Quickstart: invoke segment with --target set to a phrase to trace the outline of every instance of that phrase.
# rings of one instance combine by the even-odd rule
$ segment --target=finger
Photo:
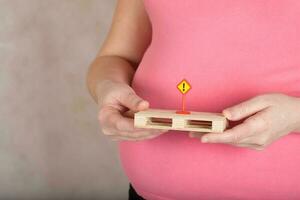
[[[262,132],[264,133],[261,133],[257,135],[251,136],[253,137],[248,137],[240,141],[240,143],[253,145],[262,146],[266,146],[273,142],[271,138],[270,138],[268,133],[266,132]]]
[[[120,122],[117,122],[116,126],[118,126],[116,129],[115,125],[109,125],[109,123],[107,123],[107,125],[103,127],[102,128],[102,133],[103,131],[104,135],[111,136],[118,136],[130,138],[134,139],[136,138],[140,138],[147,137],[150,135],[159,135],[168,131],[168,130],[149,129],[145,129],[139,128],[130,127],[129,129],[122,128],[121,127],[122,125],[123,124],[119,125],[117,124],[123,121],[118,121]],[[132,121],[132,119],[128,119],[126,120]],[[112,116],[111,119],[113,119]],[[121,129],[120,131],[120,127]]]
[[[261,146],[256,144],[242,143],[240,144],[239,142],[238,144],[232,143],[228,143],[228,145],[231,145],[237,147],[244,148],[248,148],[254,150],[261,150],[264,148]],[[192,136],[199,139],[201,139],[201,137],[205,134],[207,133],[202,133],[204,134],[195,134],[195,136]],[[194,133],[189,133],[192,134]]]
[[[244,143],[244,140],[243,143],[236,143],[238,144],[232,143],[227,143],[230,145],[237,147],[243,148],[247,148],[253,150],[263,150],[264,148],[263,146],[255,144],[249,143]],[[189,135],[190,137],[200,139],[204,136],[202,135],[208,134],[206,133],[198,133],[190,132]],[[217,134],[219,134],[218,132]]]
[[[158,137],[160,135],[147,135],[149,136],[139,137],[135,137],[137,138],[133,137],[117,136],[108,136],[111,137],[112,140],[117,141],[139,141],[151,139]]]
[[[233,144],[231,143],[230,145],[242,148],[247,148],[253,150],[262,150],[265,148],[261,146],[260,145],[250,144]]]
[[[140,138],[147,137],[153,135],[158,135],[168,132],[165,130],[136,130],[138,131],[128,132],[124,132],[119,134],[126,137],[136,138]]]
[[[151,131],[153,132],[148,131],[150,132],[145,132],[138,134],[140,135],[135,135],[131,133],[127,133],[112,135],[108,137],[110,137],[114,140],[118,141],[120,140],[137,141],[149,139],[152,139],[159,136],[160,135],[164,133],[164,132],[155,132]]]
[[[222,133],[209,133],[202,137],[201,141],[204,143],[232,143],[236,144],[240,142],[239,141],[250,136],[254,133],[254,128],[246,122],[243,123],[232,128]]]
[[[266,131],[268,126],[265,119],[265,112],[261,112],[251,117],[246,120],[241,124],[234,127],[222,133],[210,133],[202,137],[202,142],[223,143],[232,143],[236,144],[241,142],[240,141],[246,138],[254,136],[258,133],[262,133],[262,132]]]
[[[121,104],[122,104],[131,110],[135,111],[139,111],[144,110],[148,108],[149,108],[149,103],[141,98],[133,92],[130,92],[130,93],[122,95],[119,100]]]
[[[246,101],[232,107],[228,108],[224,110],[223,111],[224,116],[230,120],[235,121],[237,121],[249,116],[250,116],[268,107],[270,104],[266,95],[262,95],[264,96],[258,96]]]
[[[232,143],[227,143],[230,145],[241,148],[248,148],[253,150],[257,150],[261,149],[261,146],[259,145],[244,143],[238,144],[240,143],[236,144]],[[201,134],[196,134],[190,133],[194,135],[195,136],[191,136],[194,138],[201,139],[205,133]]]
[[[207,133],[193,132],[189,132],[189,137],[194,138],[202,139],[201,138],[204,134],[208,134]]]
[[[99,120],[102,127],[103,128],[110,129],[114,129],[122,131],[131,131],[135,130],[134,126],[134,122],[133,119],[122,116],[120,112],[116,108],[110,107],[103,107],[100,111],[99,116]]]
[[[134,118],[134,116],[135,112],[131,110],[126,111],[124,114],[123,112],[123,116],[130,118]]]

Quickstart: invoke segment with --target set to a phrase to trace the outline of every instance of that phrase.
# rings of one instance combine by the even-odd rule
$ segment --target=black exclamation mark
[[[183,83],[183,92],[185,92],[185,83]]]

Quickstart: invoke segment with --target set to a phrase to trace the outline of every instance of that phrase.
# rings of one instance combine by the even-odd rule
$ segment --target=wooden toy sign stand
[[[153,129],[170,130],[188,131],[203,132],[222,132],[227,128],[228,122],[226,118],[220,113],[195,112],[191,112],[186,110],[186,95],[192,88],[191,84],[184,78],[182,81],[178,83],[177,88],[182,95],[182,104],[181,110],[176,111],[174,110],[149,109],[144,111],[137,112],[134,116],[134,126],[138,128],[146,128]]]

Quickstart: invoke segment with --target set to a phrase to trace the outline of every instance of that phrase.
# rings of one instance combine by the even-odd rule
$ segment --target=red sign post
[[[185,79],[184,79],[177,85],[177,89],[181,92],[182,96],[182,110],[175,112],[178,114],[190,114],[190,112],[188,111],[186,111],[186,94],[190,91],[191,87],[191,86],[187,80]]]

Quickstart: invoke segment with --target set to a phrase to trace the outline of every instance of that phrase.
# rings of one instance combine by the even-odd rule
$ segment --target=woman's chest
[[[260,32],[261,37],[265,39],[272,33],[278,32],[278,35],[298,31],[300,27],[300,1],[296,0],[191,0],[187,1],[183,0],[162,0],[158,1],[154,0],[144,0],[145,7],[147,11],[153,26],[154,33],[177,34],[189,33],[192,38],[193,33],[197,34],[205,32],[209,35],[225,35],[221,33],[234,35],[237,34],[244,36],[249,34],[250,40],[252,35],[256,35]]]
[[[154,0],[144,0],[145,7],[151,20],[153,31],[153,44],[154,48],[181,53],[187,53],[188,49],[193,49],[195,55],[198,52],[205,56],[208,54],[213,56],[230,52],[235,56],[243,56],[247,59],[253,52],[259,56],[267,56],[268,58],[274,58],[282,56],[288,56],[290,60],[297,56],[300,49],[299,34],[300,36],[300,1],[296,0],[194,0],[187,1],[183,0],[162,0],[158,1]]]

